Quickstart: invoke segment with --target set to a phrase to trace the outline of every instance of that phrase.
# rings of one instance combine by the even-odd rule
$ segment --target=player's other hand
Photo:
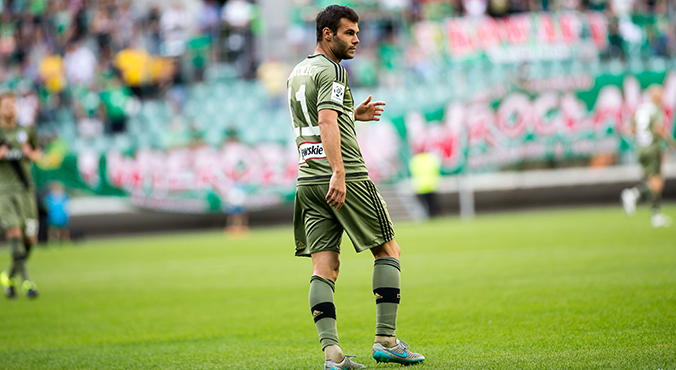
[[[371,94],[367,99],[359,104],[354,111],[355,115],[355,119],[361,121],[379,121],[381,114],[384,110],[383,106],[387,104],[382,101],[371,102],[372,98]]]
[[[6,156],[9,149],[7,145],[0,145],[0,159],[5,159]]]
[[[328,192],[325,198],[327,202],[331,207],[335,207],[337,211],[342,207],[345,201],[346,193],[345,174],[338,172],[334,172],[331,178]]]

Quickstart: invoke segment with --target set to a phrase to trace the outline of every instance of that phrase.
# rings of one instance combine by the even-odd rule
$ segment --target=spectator
[[[79,84],[89,86],[94,80],[95,72],[97,64],[97,59],[93,52],[81,42],[73,42],[68,45],[64,58],[65,73],[69,83],[77,85]]]
[[[110,50],[112,43],[112,36],[114,25],[114,23],[109,14],[110,9],[98,8],[91,23],[91,31],[95,38],[100,53],[112,54],[112,50]]]
[[[127,118],[125,110],[128,101],[132,94],[130,89],[123,85],[119,77],[115,75],[112,80],[109,87],[99,95],[104,108],[108,132],[114,134],[121,133],[126,131],[126,124]]]
[[[212,45],[211,52],[212,52],[211,57],[212,61],[215,61],[218,54],[221,27],[220,29],[220,18],[221,20],[220,8],[216,0],[206,0],[203,5],[203,7],[198,17],[197,22],[198,28],[200,33],[207,36],[211,45]]]
[[[262,83],[266,93],[268,101],[268,108],[272,109],[276,109],[280,107],[286,92],[286,79],[290,71],[290,67],[285,64],[277,57],[272,57],[272,58],[262,63],[258,68],[257,72],[258,78]]]
[[[188,15],[180,2],[176,1],[173,5],[164,11],[160,19],[160,26],[162,42],[160,49],[163,56],[172,57],[176,57],[180,56],[184,53],[187,39],[188,19]]]
[[[37,96],[34,91],[27,86],[22,86],[19,90],[20,94],[17,96],[16,103],[17,114],[16,118],[19,125],[29,127],[35,125],[38,113],[39,103]]]
[[[134,38],[137,19],[133,14],[131,1],[127,0],[122,0],[115,14],[115,25],[114,42],[117,50],[125,49],[131,46]]]
[[[441,162],[434,154],[422,152],[412,157],[410,161],[409,167],[411,174],[411,178],[413,189],[419,199],[424,205],[429,217],[434,217],[438,215],[437,194],[437,190],[439,186],[441,174]]]
[[[145,26],[148,39],[149,51],[152,55],[158,55],[160,50],[161,36],[160,20],[161,16],[160,9],[154,4],[150,9],[147,17],[145,21]]]
[[[63,184],[59,182],[53,182],[50,187],[50,189],[44,200],[48,214],[47,219],[49,227],[48,228],[48,232],[50,241],[58,241],[59,243],[70,242],[69,223],[69,198],[65,191]]]

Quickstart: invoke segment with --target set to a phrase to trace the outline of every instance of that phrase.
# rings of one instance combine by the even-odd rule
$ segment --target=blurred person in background
[[[264,88],[267,99],[267,109],[278,109],[282,104],[283,99],[286,94],[286,88],[285,81],[290,69],[279,57],[274,56],[262,63],[257,70],[257,76]]]
[[[114,27],[115,27],[114,22],[111,18],[113,9],[107,8],[100,5],[96,10],[90,25],[90,30],[95,38],[99,53],[108,57],[112,57],[112,47]]]
[[[75,85],[82,85],[89,86],[93,82],[97,65],[97,59],[93,52],[80,41],[78,40],[68,44],[66,53],[65,53],[63,62],[66,76],[70,84]]]
[[[198,28],[200,33],[208,37],[211,48],[211,53],[210,55],[211,61],[216,61],[220,47],[221,15],[221,8],[216,0],[205,0],[202,9],[198,16],[197,21]]]
[[[39,107],[39,100],[33,89],[32,89],[24,84],[18,88],[19,95],[16,98],[16,106],[17,114],[16,119],[18,124],[25,127],[33,127],[36,123]]]
[[[243,77],[248,79],[254,77],[256,72],[255,68],[254,41],[254,24],[258,19],[258,9],[254,4],[246,0],[229,0],[224,5],[221,13],[225,26],[228,35],[227,39],[228,59],[236,64]]]
[[[113,74],[112,80],[109,82],[109,86],[99,95],[105,114],[106,120],[106,128],[108,132],[114,134],[121,133],[126,131],[126,126],[127,116],[125,111],[127,103],[132,95],[131,89],[123,84],[120,78],[117,74]]]
[[[171,6],[164,10],[159,22],[162,42],[160,46],[161,54],[167,57],[180,57],[185,51],[187,38],[188,22],[188,14],[184,9],[182,3],[178,1],[174,1]]]
[[[50,184],[49,191],[44,199],[44,205],[47,211],[48,231],[50,243],[55,241],[61,243],[66,242],[70,242],[69,221],[69,198],[63,185],[60,182],[56,181]]]
[[[421,152],[412,157],[409,163],[409,168],[411,176],[412,187],[418,198],[424,204],[428,217],[435,217],[438,213],[437,192],[441,177],[441,161],[437,156],[431,153]]]
[[[248,219],[248,215],[246,207],[247,197],[246,189],[240,181],[236,181],[226,195],[226,210],[227,214],[226,229],[225,228],[226,235],[234,239],[246,238],[249,234]]]
[[[400,248],[394,239],[394,231],[384,200],[369,177],[355,133],[355,121],[378,121],[385,102],[371,102],[372,95],[355,108],[346,70],[339,63],[343,60],[353,58],[359,40],[357,36],[359,17],[350,7],[331,5],[316,16],[317,43],[315,53],[298,64],[287,80],[289,102],[299,155],[299,168],[294,208],[295,256],[312,258],[312,273],[308,298],[310,308],[325,358],[324,369],[328,370],[365,368],[343,354],[338,341],[334,292],[340,265],[340,248],[343,232],[347,232],[357,252],[370,250],[375,260],[372,281],[376,305],[376,329],[372,355],[376,361],[406,364],[420,363],[426,358],[411,351],[406,343],[397,339],[395,334],[400,295]]]
[[[673,150],[676,146],[676,142],[671,134],[665,130],[662,102],[662,86],[653,85],[648,88],[650,100],[639,106],[635,114],[631,130],[635,136],[638,149],[638,158],[643,171],[643,181],[631,189],[624,189],[621,194],[621,198],[625,212],[630,216],[635,213],[637,201],[650,200],[652,212],[651,223],[652,227],[669,227],[672,221],[670,217],[661,213],[662,193],[665,181],[661,172],[663,151],[662,147],[665,143]]]
[[[147,43],[149,47],[148,50],[152,55],[158,55],[160,50],[161,36],[161,30],[160,25],[161,11],[157,5],[152,5],[145,19],[145,32],[147,33],[148,41]]]
[[[42,153],[37,147],[37,139],[33,129],[17,125],[16,119],[15,95],[3,92],[0,96],[0,228],[6,230],[6,235],[11,251],[11,263],[8,269],[0,273],[0,283],[3,287],[5,296],[13,299],[16,295],[16,286],[14,277],[19,274],[22,280],[21,288],[28,298],[36,298],[39,294],[35,283],[31,280],[28,272],[27,263],[32,248],[37,242],[37,235],[38,227],[35,183],[32,174],[31,163],[40,159]]]

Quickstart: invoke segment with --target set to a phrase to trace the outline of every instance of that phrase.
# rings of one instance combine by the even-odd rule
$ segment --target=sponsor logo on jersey
[[[310,160],[315,159],[321,159],[326,158],[326,155],[323,146],[322,142],[304,142],[298,145],[299,153],[299,164],[303,164]]]
[[[342,105],[343,103],[344,95],[345,91],[345,87],[341,84],[337,82],[333,82],[332,92],[331,96],[331,100],[336,102]]]
[[[20,131],[16,133],[16,138],[19,143],[24,144],[28,141],[28,136],[26,132],[24,131]]]

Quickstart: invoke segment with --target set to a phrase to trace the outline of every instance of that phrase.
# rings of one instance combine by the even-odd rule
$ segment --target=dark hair
[[[316,18],[316,35],[318,43],[323,39],[323,29],[328,28],[335,34],[336,34],[340,25],[340,20],[343,18],[355,23],[359,23],[359,17],[355,11],[349,7],[338,5],[332,5],[319,12]]]

